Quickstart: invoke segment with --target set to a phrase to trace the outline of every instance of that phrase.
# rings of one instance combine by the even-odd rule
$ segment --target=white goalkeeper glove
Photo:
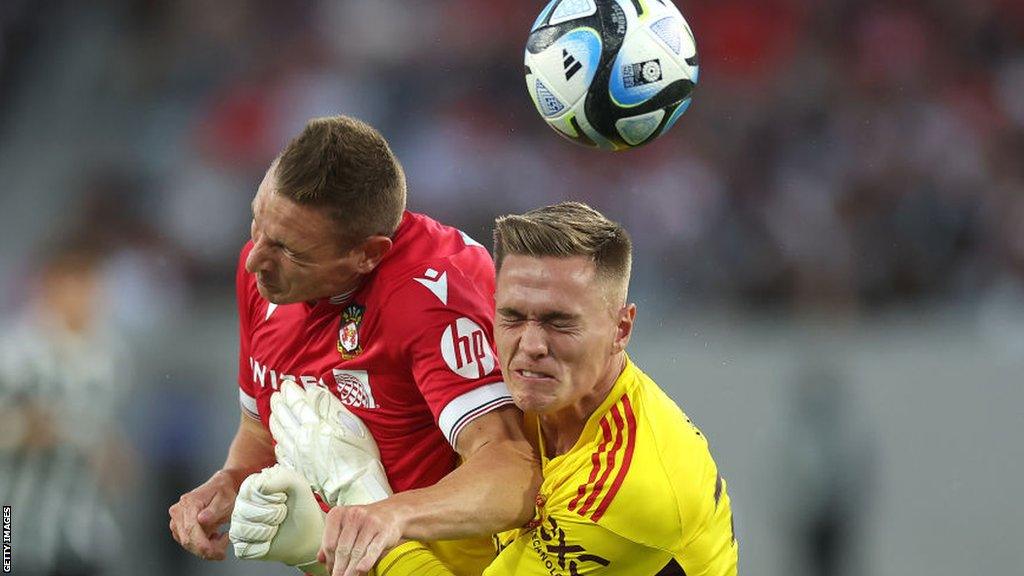
[[[312,488],[319,493],[329,505],[363,505],[386,499],[392,492],[380,461],[378,448],[371,434],[361,420],[347,409],[342,402],[321,386],[311,386],[305,390],[293,381],[285,381],[271,399],[270,429],[277,443],[275,453],[279,462],[294,469],[308,479]]]
[[[235,503],[230,524],[229,535],[236,557],[241,559],[279,561],[309,573],[326,576],[326,567],[316,561],[324,529],[324,514],[309,487],[308,481],[296,472],[277,464],[250,476],[241,484]]]

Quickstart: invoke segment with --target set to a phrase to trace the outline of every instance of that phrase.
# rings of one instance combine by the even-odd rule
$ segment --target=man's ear
[[[616,321],[616,329],[615,338],[613,342],[613,352],[618,353],[624,351],[628,345],[631,337],[636,315],[636,305],[633,303],[627,303],[619,309]]]
[[[357,270],[360,274],[369,274],[378,266],[384,257],[393,246],[393,242],[389,237],[381,235],[375,235],[369,237],[358,246],[354,250],[357,256],[356,266]]]

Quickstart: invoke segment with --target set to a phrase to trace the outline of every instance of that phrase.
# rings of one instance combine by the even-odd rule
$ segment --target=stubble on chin
[[[285,303],[281,293],[276,291],[271,291],[257,281],[257,290],[261,297],[271,303],[279,305]]]
[[[511,393],[515,405],[525,412],[542,413],[549,404],[541,395],[521,390],[520,391]]]

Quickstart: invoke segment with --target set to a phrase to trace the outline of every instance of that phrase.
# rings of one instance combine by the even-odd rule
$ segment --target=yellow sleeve
[[[448,569],[434,554],[428,547],[418,541],[410,541],[399,545],[391,550],[378,562],[374,572],[375,576],[453,576],[453,572]]]
[[[674,550],[675,558],[688,574],[699,574],[711,576],[736,576],[738,569],[738,544],[734,534],[731,504],[724,478],[718,475],[715,487],[714,505],[704,518],[696,535],[684,548]]]

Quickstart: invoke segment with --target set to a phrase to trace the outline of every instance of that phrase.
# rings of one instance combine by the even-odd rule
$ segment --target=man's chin
[[[512,393],[514,404],[524,412],[538,413],[541,414],[547,412],[550,408],[554,401],[552,398],[541,396],[536,394],[522,393],[517,394],[514,392]]]
[[[286,297],[286,294],[282,293],[283,292],[273,290],[257,282],[257,288],[258,292],[262,298],[273,304],[278,305],[286,304],[290,303]]]

